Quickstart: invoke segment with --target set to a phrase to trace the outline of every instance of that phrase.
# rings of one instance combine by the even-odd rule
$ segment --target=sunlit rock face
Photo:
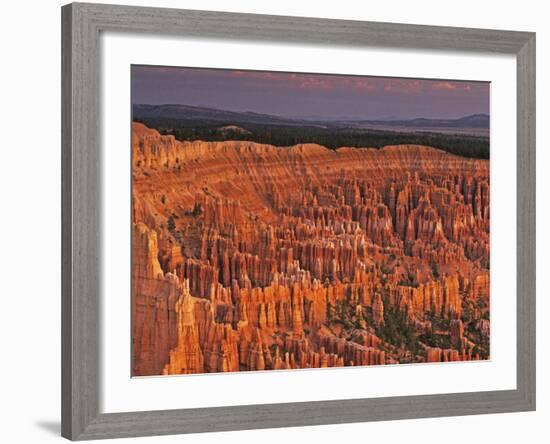
[[[152,375],[456,361],[489,358],[489,161],[463,158],[424,146],[391,146],[380,149],[360,148],[329,149],[312,144],[281,148],[244,141],[204,142],[181,142],[135,123],[133,127],[132,263],[133,357],[133,375]]]

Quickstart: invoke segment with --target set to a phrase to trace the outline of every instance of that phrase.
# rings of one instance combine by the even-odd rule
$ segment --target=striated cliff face
[[[329,150],[313,143],[284,148],[239,141],[211,142],[181,142],[135,123],[133,127],[133,265],[132,272],[133,308],[133,375],[146,375],[450,361],[489,358],[489,162],[463,158],[427,147],[415,146]]]

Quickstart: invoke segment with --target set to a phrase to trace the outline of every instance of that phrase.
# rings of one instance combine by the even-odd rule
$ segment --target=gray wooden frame
[[[62,7],[62,436],[74,440],[296,426],[535,410],[535,33],[275,16],[75,3]],[[100,105],[99,101],[100,57],[99,34],[106,31],[165,34],[214,38],[323,44],[335,46],[370,46],[510,54],[517,57],[517,384],[516,390],[380,398],[120,413],[100,413],[99,408],[100,260],[101,255],[100,196],[101,161],[100,156]]]

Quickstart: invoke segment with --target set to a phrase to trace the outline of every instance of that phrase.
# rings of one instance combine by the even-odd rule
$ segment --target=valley
[[[463,361],[489,359],[490,215],[489,161],[483,158],[463,157],[428,146],[405,144],[376,147],[327,147],[312,143],[277,146],[249,140],[180,140],[134,121],[132,131],[132,375],[137,376]],[[242,139],[250,130],[216,124],[225,132],[238,130]]]

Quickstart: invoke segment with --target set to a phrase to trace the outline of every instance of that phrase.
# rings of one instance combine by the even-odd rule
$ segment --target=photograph
[[[1,441],[10,444],[119,441],[125,444],[266,444],[370,442],[416,444],[537,444],[547,433],[550,415],[550,354],[544,351],[550,332],[550,298],[535,294],[544,287],[550,233],[547,229],[550,149],[536,149],[536,136],[545,135],[550,71],[550,49],[550,28],[543,1],[526,0],[514,8],[467,0],[443,8],[440,1],[336,2],[185,0],[40,1],[4,3],[2,28],[3,75],[2,264],[2,413]]]
[[[131,65],[131,243],[132,377],[230,372],[311,369],[360,366],[490,361],[490,81],[432,79],[141,65]]]

